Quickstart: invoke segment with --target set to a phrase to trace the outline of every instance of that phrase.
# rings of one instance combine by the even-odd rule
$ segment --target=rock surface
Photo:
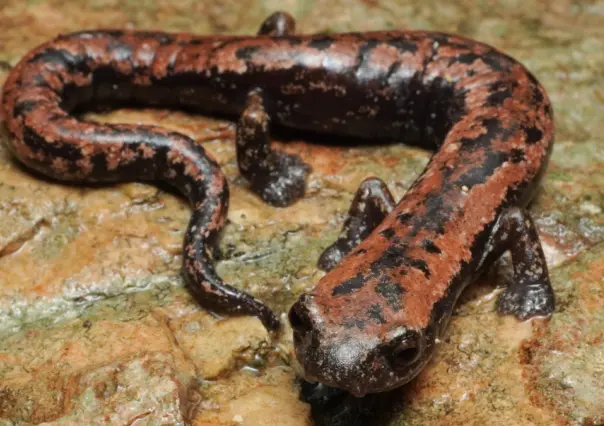
[[[523,61],[546,86],[554,104],[557,122],[557,141],[543,189],[531,208],[544,242],[559,306],[551,321],[523,323],[496,314],[494,302],[510,274],[506,261],[465,293],[434,360],[419,377],[403,389],[361,401],[348,397],[328,398],[330,403],[303,403],[292,359],[290,330],[271,337],[254,318],[218,318],[200,309],[183,288],[180,270],[182,236],[190,213],[185,201],[161,188],[135,183],[93,188],[59,184],[27,172],[0,147],[0,424],[239,425],[378,424],[395,425],[604,425],[604,86],[604,1],[464,0],[457,2],[397,0],[285,0],[119,1],[115,0],[2,0],[0,7],[0,84],[24,52],[61,32],[107,26],[213,33],[254,34],[262,19],[279,7],[296,15],[301,32],[418,28],[455,32],[490,43]],[[278,146],[299,155],[313,167],[305,199],[287,209],[273,209],[251,194],[236,170],[233,123],[174,111],[121,109],[110,113],[87,114],[88,118],[110,122],[153,123],[189,134],[206,147],[222,165],[232,186],[229,220],[220,242],[219,274],[227,281],[256,295],[281,312],[322,276],[314,266],[320,251],[336,237],[356,186],[368,175],[380,176],[399,198],[429,160],[428,152],[402,145],[347,148],[293,141]],[[9,136],[2,129],[0,142]]]

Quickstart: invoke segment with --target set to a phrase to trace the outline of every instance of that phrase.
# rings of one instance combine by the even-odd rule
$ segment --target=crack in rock
[[[49,225],[48,221],[44,218],[40,218],[28,229],[7,242],[0,249],[0,258],[7,256],[17,251],[26,243],[34,238],[38,234],[42,227],[48,227]]]

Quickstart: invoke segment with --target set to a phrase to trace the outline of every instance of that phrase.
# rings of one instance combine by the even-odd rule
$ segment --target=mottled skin
[[[190,200],[194,212],[185,236],[183,270],[188,286],[203,306],[223,312],[257,314],[270,329],[278,326],[277,318],[264,304],[222,282],[212,267],[211,247],[226,218],[229,188],[216,162],[189,137],[154,126],[103,124],[84,121],[71,114],[74,109],[97,103],[152,105],[189,108],[205,112],[238,115],[237,156],[240,169],[254,191],[271,204],[284,207],[302,196],[308,167],[296,157],[272,150],[268,144],[269,120],[297,129],[364,138],[370,141],[400,140],[436,150],[428,166],[396,207],[384,184],[371,180],[361,185],[341,237],[322,257],[322,267],[331,270],[309,295],[303,295],[290,311],[297,356],[308,377],[359,395],[390,389],[408,382],[426,364],[463,288],[505,250],[511,249],[516,282],[501,296],[500,309],[522,319],[552,313],[555,303],[536,229],[523,209],[533,196],[546,167],[554,139],[552,110],[544,89],[520,63],[484,44],[451,35],[419,31],[395,31],[294,37],[294,21],[287,14],[274,14],[264,22],[257,37],[211,36],[129,31],[89,31],[61,36],[29,52],[11,72],[5,84],[2,107],[7,127],[14,136],[9,142],[9,150],[26,165],[58,180],[84,182],[112,182],[132,180],[165,180]]]

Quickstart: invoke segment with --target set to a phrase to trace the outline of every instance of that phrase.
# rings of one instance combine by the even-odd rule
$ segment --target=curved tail
[[[278,328],[279,321],[271,310],[249,295],[223,283],[214,270],[210,250],[217,233],[223,226],[228,208],[228,184],[217,163],[203,148],[187,136],[158,127],[121,124],[105,124],[79,120],[70,113],[76,106],[98,100],[111,100],[122,101],[136,91],[151,90],[143,84],[134,80],[126,82],[115,79],[112,84],[106,79],[95,79],[99,72],[111,70],[117,77],[123,64],[116,60],[115,44],[111,48],[111,37],[104,38],[105,49],[113,49],[112,54],[87,51],[72,38],[64,37],[33,50],[13,69],[4,86],[2,109],[8,129],[14,137],[8,142],[10,151],[25,165],[57,180],[77,182],[163,181],[174,187],[187,198],[192,206],[193,212],[184,240],[183,272],[189,288],[201,305],[209,309],[227,313],[257,315],[269,329]],[[151,49],[158,47],[161,40],[149,39]]]

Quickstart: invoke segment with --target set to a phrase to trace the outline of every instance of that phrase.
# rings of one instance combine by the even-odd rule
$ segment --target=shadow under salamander
[[[370,394],[362,398],[358,398],[344,391],[321,384],[317,384],[301,381],[301,389],[300,396],[303,401],[310,404],[313,421],[315,426],[387,426],[401,412],[403,392],[399,389],[377,394]]]

